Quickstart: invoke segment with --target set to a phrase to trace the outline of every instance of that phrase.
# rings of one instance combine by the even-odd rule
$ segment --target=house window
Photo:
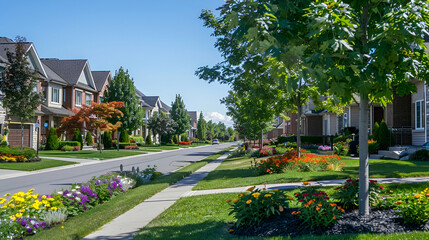
[[[82,105],[82,92],[77,90],[75,90],[75,105],[80,106]]]
[[[89,93],[85,93],[85,104],[89,106],[91,105],[92,96],[93,95]]]
[[[55,103],[59,103],[59,99],[60,89],[58,88],[52,87],[51,102]]]
[[[346,113],[344,113],[343,118],[343,126],[344,128],[348,127],[348,114]]]
[[[63,103],[67,102],[66,101],[66,90],[63,86]]]
[[[423,100],[420,100],[415,102],[415,128],[418,129],[422,129],[424,128],[423,117],[424,116],[423,109]]]

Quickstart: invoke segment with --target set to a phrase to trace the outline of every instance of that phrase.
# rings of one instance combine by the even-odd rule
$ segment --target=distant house
[[[98,102],[98,103],[102,102],[104,97],[104,93],[106,92],[111,81],[111,75],[110,71],[91,71],[96,87],[97,91],[93,99],[94,102]]]
[[[187,131],[188,137],[193,138],[197,137],[197,127],[198,115],[196,111],[187,111],[187,113],[190,117],[190,129]]]

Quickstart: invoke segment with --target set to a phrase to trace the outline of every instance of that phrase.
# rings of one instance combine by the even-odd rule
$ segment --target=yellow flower
[[[51,207],[50,210],[56,211],[57,209],[57,207]],[[230,199],[229,201],[231,201]]]
[[[420,198],[422,196],[420,194],[416,194],[415,197],[416,198]]]
[[[233,229],[229,229],[230,234],[231,233],[235,231]]]
[[[289,200],[295,200],[291,197],[287,196],[286,198]]]
[[[42,201],[43,200],[47,199],[46,195],[43,195],[42,197]]]
[[[2,198],[0,198],[0,204],[4,203],[5,201],[6,203],[6,199]]]
[[[278,192],[280,190],[278,189],[274,189],[275,192]]]
[[[309,183],[310,182],[307,181],[303,182],[303,185],[309,185]]]
[[[250,192],[254,190],[255,188],[255,186],[249,188],[245,191],[250,191]]]
[[[18,213],[14,216],[18,217],[18,218],[23,216],[23,214],[22,213]]]
[[[260,194],[259,192],[256,192],[252,194],[253,197],[258,198]]]
[[[61,229],[64,229],[64,226],[61,226]]]
[[[250,204],[252,201],[253,200],[250,200],[246,201],[246,204]]]
[[[265,194],[264,197],[268,198],[272,196],[271,194]]]
[[[16,219],[16,217],[14,216],[9,217],[13,220],[11,221],[15,221]]]
[[[11,194],[10,193],[6,193],[5,195],[4,193],[4,197],[10,196]]]
[[[239,201],[238,197],[237,199],[233,200],[233,203],[237,203]]]
[[[241,193],[237,196],[240,197],[244,196],[245,195]]]
[[[39,204],[35,203],[31,205],[33,206],[32,207],[37,210],[39,209]]]

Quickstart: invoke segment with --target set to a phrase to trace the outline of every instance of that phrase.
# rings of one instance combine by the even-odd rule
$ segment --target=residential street
[[[106,160],[96,164],[84,165],[72,168],[64,169],[25,176],[11,178],[0,180],[0,194],[3,195],[7,193],[15,193],[21,191],[25,192],[34,187],[36,193],[49,194],[55,190],[59,190],[70,187],[72,183],[77,183],[89,181],[93,176],[98,176],[110,171],[118,171],[121,163],[125,170],[131,170],[132,166],[137,167],[141,170],[145,169],[149,164],[152,168],[156,164],[158,172],[167,173],[176,170],[193,162],[199,161],[212,154],[233,145],[233,143],[227,143],[225,144],[204,146],[195,148],[188,148],[177,150],[168,151],[160,153],[134,156],[123,160]]]

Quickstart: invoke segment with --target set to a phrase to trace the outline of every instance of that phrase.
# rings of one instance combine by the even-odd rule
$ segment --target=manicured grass
[[[241,239],[229,233],[230,223],[234,222],[234,218],[228,215],[231,209],[225,200],[237,198],[237,193],[226,193],[224,194],[218,194],[181,198],[172,206],[156,218],[138,233],[134,239],[142,240],[181,239]],[[429,233],[425,232],[416,232],[414,233],[385,235],[379,234],[362,234],[330,236],[303,236],[294,239],[355,239],[428,239]],[[429,186],[429,183],[417,184],[383,184],[386,190],[408,189],[413,188],[420,191]],[[288,196],[293,196],[299,189],[285,190]],[[259,238],[245,238],[248,239],[291,239],[288,237]],[[334,192],[333,187],[327,188],[318,188],[331,194]],[[297,202],[292,200],[291,207],[297,207]]]
[[[103,150],[101,155],[99,151],[87,150],[68,152],[59,151],[53,150],[55,151],[41,151],[40,150],[39,155],[43,157],[57,157],[72,158],[95,159],[103,160],[108,159],[117,158],[136,155],[143,154],[144,154],[144,152],[129,150],[119,150],[121,151],[113,150]]]
[[[289,171],[279,174],[271,174],[258,176],[256,172],[250,169],[252,159],[245,157],[227,159],[214,171],[209,174],[206,178],[198,183],[194,188],[194,190],[225,188],[253,185],[276,183],[283,183],[307,181],[318,180],[322,180],[345,179],[350,177],[357,178],[359,171],[359,160],[355,158],[344,157],[345,165],[343,171],[337,172],[332,171],[306,172]],[[378,160],[369,160],[370,178],[392,178],[429,176],[429,162],[419,161]]]
[[[75,217],[71,218],[61,225],[41,231],[35,235],[28,237],[28,239],[54,239],[71,240],[80,239],[89,234],[95,231],[108,222],[129,210],[143,201],[194,172],[211,161],[217,158],[230,149],[228,149],[212,155],[198,162],[193,163],[169,175],[159,177],[159,178],[146,184],[131,190],[123,194],[113,198],[109,201],[103,204],[97,206]],[[60,228],[64,225],[64,229]]]
[[[0,169],[18,170],[23,171],[31,171],[49,168],[62,166],[74,164],[79,164],[76,162],[65,161],[50,159],[43,159],[39,162],[35,162],[19,163],[0,163]]]

